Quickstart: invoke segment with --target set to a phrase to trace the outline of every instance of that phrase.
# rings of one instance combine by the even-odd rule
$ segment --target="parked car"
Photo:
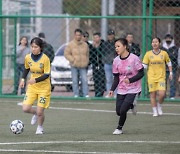
[[[57,51],[55,52],[55,56],[53,61],[51,65],[51,83],[53,88],[52,88],[53,90],[55,86],[65,86],[68,92],[72,90],[72,80],[71,71],[71,67],[68,60],[64,57],[64,51],[67,45],[68,44],[63,44],[63,45],[59,47]],[[87,74],[88,80],[88,84],[89,86],[93,86],[94,84],[93,80],[92,69],[90,65],[88,68]]]

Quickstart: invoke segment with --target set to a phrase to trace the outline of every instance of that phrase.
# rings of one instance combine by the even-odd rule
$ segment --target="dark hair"
[[[127,31],[126,36],[130,35],[134,36],[133,33],[129,32],[128,33]]]
[[[165,36],[165,40],[166,38],[170,38],[173,39],[173,36],[170,34],[166,34]]]
[[[113,29],[109,29],[107,32],[108,35],[115,35],[115,31]]]
[[[32,45],[34,43],[41,48],[41,53],[43,50],[44,44],[43,40],[38,37],[36,37],[32,39],[30,43]]]
[[[87,31],[83,33],[83,36],[88,38],[89,37],[89,33]]]
[[[75,29],[74,33],[78,32],[82,34],[83,33],[81,29]]]
[[[21,41],[24,37],[25,38],[27,42],[26,45],[27,47],[28,45],[28,38],[26,36],[22,36],[19,41],[19,45],[21,45]]]
[[[38,35],[38,37],[43,38],[45,38],[45,34],[42,32],[41,31]]]
[[[101,37],[101,33],[100,32],[97,32],[93,33],[93,36],[98,35],[100,37]]]
[[[127,51],[129,52],[129,47],[127,39],[123,38],[119,38],[115,40],[115,43],[119,41],[119,43],[120,41],[122,45],[125,46],[126,46]]]
[[[152,37],[152,41],[154,39],[157,39],[159,43],[161,43],[161,39],[159,37],[155,37],[153,38]]]

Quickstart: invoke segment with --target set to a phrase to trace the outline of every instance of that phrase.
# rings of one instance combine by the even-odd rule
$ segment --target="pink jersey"
[[[141,91],[141,80],[139,80],[135,82],[127,84],[128,83],[123,82],[123,81],[126,77],[129,78],[133,77],[134,76],[139,72],[137,71],[143,68],[142,64],[140,60],[137,56],[133,54],[129,54],[128,58],[122,59],[118,56],[114,59],[113,64],[113,73],[119,73],[119,83],[117,89],[117,93],[120,94],[138,93]]]

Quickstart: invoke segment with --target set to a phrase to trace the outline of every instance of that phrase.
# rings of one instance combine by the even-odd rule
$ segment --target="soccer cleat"
[[[123,134],[122,130],[116,129],[115,130],[113,133],[113,135],[118,135]]]
[[[36,135],[40,135],[44,134],[44,132],[43,127],[40,127],[38,126],[36,131]]]
[[[136,115],[137,114],[136,105],[134,105],[133,109],[131,109],[133,115]]]
[[[153,112],[153,117],[157,117],[158,116],[157,107],[154,107],[152,108]]]
[[[157,107],[158,114],[161,115],[163,114],[162,109],[161,107]]]
[[[153,112],[153,117],[157,117],[158,115],[158,113],[157,112]]]
[[[37,121],[38,118],[37,115],[33,115],[31,121],[31,125],[35,125]]]

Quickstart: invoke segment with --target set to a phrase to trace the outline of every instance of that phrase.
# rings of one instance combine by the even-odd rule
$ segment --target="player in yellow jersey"
[[[32,125],[36,124],[36,122],[38,122],[37,131],[36,129],[36,134],[43,134],[43,124],[45,116],[44,115],[44,109],[48,108],[50,103],[51,87],[49,74],[50,76],[50,61],[48,57],[43,53],[43,42],[40,38],[36,37],[31,40],[30,46],[31,44],[31,52],[33,53],[28,54],[25,58],[25,69],[20,83],[20,87],[24,87],[24,82],[26,78],[28,73],[30,72],[31,74],[30,80],[28,81],[28,85],[25,97],[24,96],[23,106],[23,110],[24,112],[33,114],[33,116],[31,122]],[[36,109],[32,108],[32,106],[37,99],[37,107]]]
[[[165,95],[166,88],[166,84],[165,80],[166,76],[166,63],[168,66],[170,74],[169,78],[172,80],[172,65],[169,57],[166,51],[160,50],[160,47],[161,41],[158,37],[154,37],[152,41],[152,46],[153,50],[146,52],[146,53],[143,60],[143,64],[144,68],[147,68],[147,74],[148,86],[150,94],[150,98],[153,112],[153,116],[155,117],[163,114],[161,104],[163,103]],[[156,101],[157,93],[159,97],[158,102],[156,102]]]

